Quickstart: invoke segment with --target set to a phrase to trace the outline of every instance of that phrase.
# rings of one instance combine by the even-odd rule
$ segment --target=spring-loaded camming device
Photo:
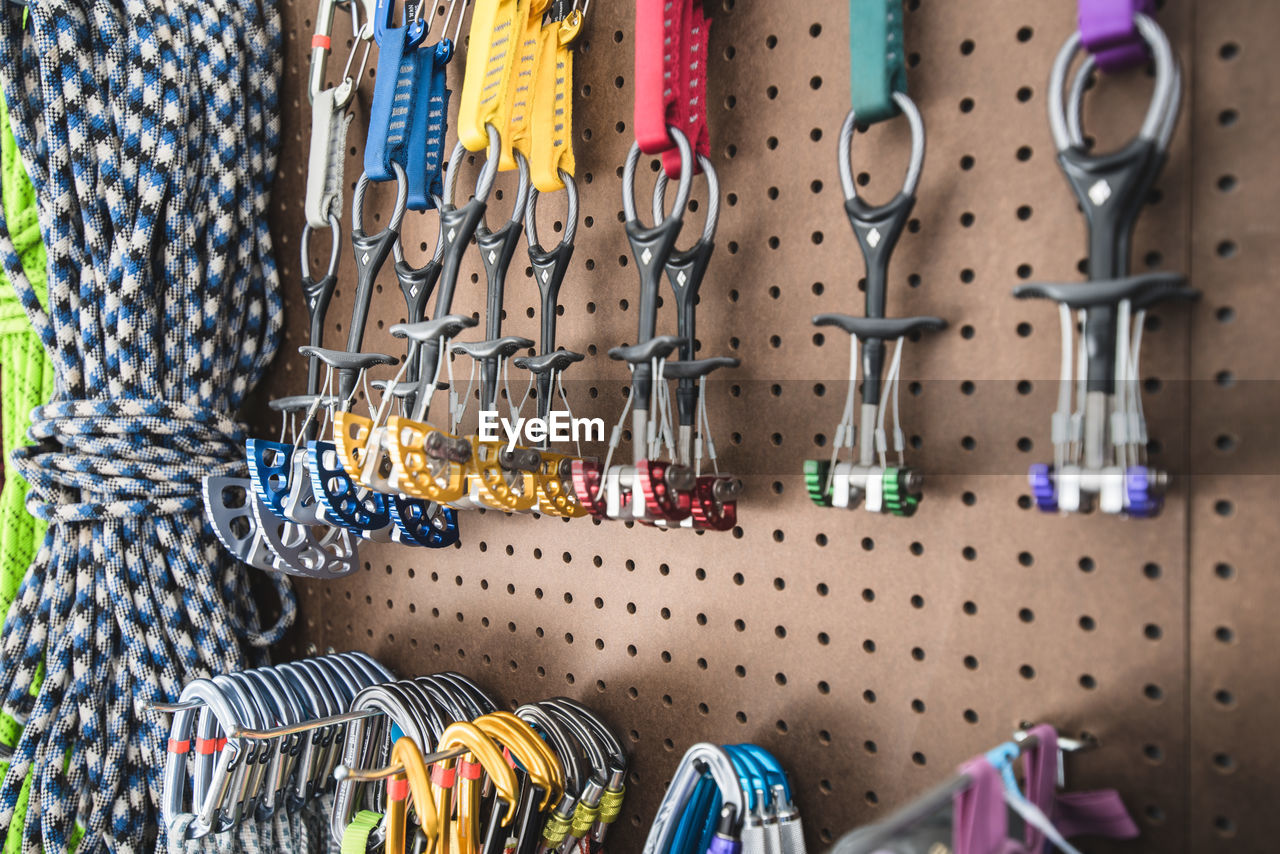
[[[1045,512],[1088,512],[1096,505],[1102,512],[1144,518],[1159,513],[1169,476],[1146,465],[1147,431],[1141,403],[1138,364],[1146,308],[1160,301],[1198,297],[1180,274],[1160,273],[1129,275],[1132,229],[1164,161],[1178,114],[1181,84],[1178,62],[1163,31],[1153,19],[1140,12],[1132,18],[1137,31],[1151,50],[1155,71],[1155,90],[1137,137],[1113,153],[1093,155],[1080,125],[1081,102],[1096,60],[1088,56],[1075,74],[1069,92],[1064,90],[1070,65],[1083,40],[1080,32],[1072,33],[1059,52],[1051,73],[1049,119],[1059,161],[1084,215],[1088,232],[1089,280],[1085,283],[1037,283],[1016,287],[1014,296],[1058,301],[1062,333],[1062,362],[1057,409],[1052,417],[1053,464],[1033,464],[1028,475],[1037,506]],[[1078,350],[1075,345],[1077,322],[1082,326]]]
[[[370,235],[363,230],[363,202],[369,183],[368,175],[362,175],[353,196],[352,242],[355,253],[357,279],[346,350],[304,347],[304,353],[319,359],[328,366],[330,376],[337,374],[337,411],[349,411],[354,401],[358,379],[372,366],[397,364],[397,358],[384,354],[365,354],[360,351],[377,277],[398,238],[404,211],[407,191],[403,167],[393,162],[392,169],[397,181],[397,195],[391,220],[383,231]],[[342,465],[333,442],[314,439],[308,442],[308,466],[314,492],[324,509],[324,517],[330,524],[345,527],[365,538],[383,541],[391,540],[394,530],[382,494],[358,486]]]
[[[548,424],[553,394],[557,390],[567,411],[569,404],[563,388],[562,376],[568,366],[583,359],[583,354],[556,347],[556,326],[559,292],[573,253],[578,221],[578,197],[576,183],[568,172],[562,172],[558,178],[566,190],[567,210],[563,238],[553,250],[545,250],[538,240],[536,215],[539,192],[536,187],[530,190],[524,217],[525,232],[530,263],[540,296],[541,353],[537,356],[516,358],[512,363],[531,373],[537,400],[538,417]],[[547,437],[540,445],[541,466],[537,474],[538,512],[554,516],[575,517],[585,515],[586,510],[577,499],[572,486],[572,456],[551,452],[551,433],[548,429]]]
[[[912,135],[911,158],[903,188],[893,199],[883,205],[873,206],[857,195],[850,160],[850,146],[858,118],[852,109],[847,115],[840,134],[839,165],[846,211],[864,258],[866,277],[865,317],[826,313],[813,318],[814,325],[839,327],[850,335],[850,380],[842,419],[836,430],[831,460],[806,460],[805,477],[811,499],[819,505],[852,508],[863,502],[867,510],[905,516],[913,514],[920,498],[920,476],[904,466],[904,435],[899,423],[897,404],[901,373],[902,349],[908,337],[923,331],[944,329],[945,321],[936,317],[885,318],[887,277],[891,255],[914,207],[925,147],[922,118],[913,102],[903,92],[894,92],[893,99],[910,123]],[[890,392],[894,403],[893,449],[897,456],[894,466],[888,460],[889,441],[884,425]],[[857,429],[854,424],[859,344],[861,348],[862,381]],[[888,377],[882,381],[887,341],[896,342]],[[858,459],[840,462],[840,450],[853,448],[857,439]]]
[[[476,323],[472,318],[450,315],[450,311],[463,255],[484,214],[497,170],[497,158],[487,159],[480,170],[474,195],[460,207],[454,204],[458,174],[468,150],[459,142],[451,155],[445,178],[445,194],[439,207],[443,249],[442,266],[433,320],[397,330],[419,344],[418,388],[415,392],[409,418],[394,415],[388,418],[386,440],[393,465],[389,480],[396,489],[405,494],[438,502],[453,502],[466,494],[466,465],[471,453],[470,443],[432,425],[428,420],[432,396],[436,389],[448,342],[463,329]],[[497,131],[491,125],[488,130],[495,152],[499,143]],[[450,387],[450,416],[452,420],[457,389]]]
[[[385,495],[384,501],[388,516],[396,529],[393,539],[433,548],[447,547],[458,540],[456,516],[452,510],[397,492],[393,479],[395,468],[389,445],[386,420],[393,404],[398,401],[401,408],[410,407],[417,388],[420,342],[412,340],[399,373],[391,380],[372,383],[383,391],[381,402],[372,417],[364,417],[348,409],[341,409],[334,413],[334,445],[344,470],[360,486]],[[406,261],[398,238],[391,246],[395,272],[406,306],[406,316],[409,326],[424,320],[427,304],[442,270],[443,242],[438,236],[435,254],[424,266],[415,268]]]
[[[643,226],[637,215],[635,201],[635,176],[642,151],[639,142],[632,144],[623,172],[623,200],[627,234],[639,273],[640,282],[638,339],[635,345],[612,348],[609,353],[612,358],[628,362],[632,375],[631,391],[618,424],[614,427],[604,464],[589,460],[575,460],[572,465],[574,488],[580,502],[596,517],[652,521],[666,516],[648,512],[644,499],[636,500],[640,489],[636,474],[639,466],[651,455],[647,452],[661,439],[656,429],[661,419],[651,417],[651,406],[659,401],[663,362],[683,341],[677,336],[656,336],[657,306],[664,268],[673,251],[691,189],[693,169],[689,140],[678,129],[669,129],[683,161],[672,211],[652,227]],[[622,437],[623,424],[630,409],[632,416],[633,461],[631,465],[609,465]]]
[[[706,379],[716,369],[739,366],[740,359],[725,356],[697,359],[696,312],[700,287],[712,256],[720,203],[718,177],[708,157],[697,156],[708,182],[708,210],[700,239],[689,250],[674,250],[663,267],[676,299],[677,334],[682,340],[679,361],[667,361],[663,376],[677,381],[676,460],[672,463],[648,459],[638,472],[641,488],[650,512],[661,512],[668,522],[679,522],[683,527],[727,531],[736,525],[736,500],[743,488],[741,479],[719,473],[714,441],[710,432],[706,404]],[[656,222],[665,210],[666,175],[660,172],[654,187],[653,212]],[[705,449],[715,473],[702,474],[702,460]]]
[[[497,411],[499,379],[506,376],[507,362],[516,352],[533,347],[534,341],[522,337],[501,335],[506,274],[522,233],[522,224],[530,186],[527,160],[518,149],[512,149],[520,177],[511,217],[500,227],[493,231],[482,221],[477,229],[477,242],[486,276],[486,340],[478,342],[453,343],[452,352],[467,355],[479,362],[481,376],[479,411]],[[531,510],[537,501],[535,473],[541,469],[541,457],[535,450],[519,447],[508,449],[502,441],[482,441],[477,434],[471,437],[472,454],[468,464],[468,502],[510,512]],[[459,501],[455,506],[470,506]]]

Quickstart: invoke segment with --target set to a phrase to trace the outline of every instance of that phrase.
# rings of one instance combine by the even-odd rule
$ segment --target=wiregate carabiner
[[[223,732],[231,732],[240,725],[238,712],[215,683],[208,679],[197,679],[185,685],[178,699],[179,705],[199,701],[205,706],[191,705],[176,712],[172,721],[164,777],[165,798],[163,816],[171,832],[186,818],[182,832],[185,839],[195,839],[230,828],[233,823],[222,812],[226,797],[244,777],[243,740],[229,738],[225,745],[215,738],[212,726],[221,725]],[[183,810],[188,772],[187,756],[192,751],[192,736],[199,713],[206,708],[212,710],[217,723],[208,723],[206,732],[195,735],[195,757],[218,755],[213,769],[197,761],[192,774],[191,813]]]
[[[308,91],[309,100],[313,102],[324,89],[327,75],[327,62],[332,49],[332,32],[333,22],[337,7],[345,5],[349,6],[352,19],[352,35],[354,39],[367,41],[372,35],[372,30],[365,32],[361,24],[358,4],[367,0],[319,0],[315,23],[315,29],[311,42],[311,52]],[[349,73],[355,51],[354,46],[344,71],[344,79],[349,79]],[[365,26],[372,22],[372,15]]]

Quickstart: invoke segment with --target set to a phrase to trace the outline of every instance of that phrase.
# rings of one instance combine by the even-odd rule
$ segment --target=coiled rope
[[[4,449],[26,445],[31,411],[53,395],[53,370],[40,339],[34,332],[8,277],[0,268],[0,388],[3,392],[0,405]],[[4,100],[0,97],[0,202],[24,271],[42,304],[46,303],[46,256],[38,224],[35,194],[17,150]],[[0,613],[6,614],[45,534],[46,526],[26,510],[27,483],[6,459],[2,462],[5,482],[0,490]],[[4,841],[3,854],[19,854],[27,810],[26,781],[16,807],[14,817]],[[8,756],[22,734],[20,722],[0,712],[0,743]],[[8,768],[7,760],[0,764],[0,776]]]
[[[33,773],[23,851],[65,852],[82,831],[77,851],[148,851],[165,841],[155,839],[166,731],[149,704],[176,698],[188,679],[245,668],[293,622],[295,603],[284,579],[277,580],[283,613],[274,625],[264,629],[243,566],[231,564],[203,521],[199,484],[203,475],[238,473],[244,457],[242,429],[231,419],[279,346],[282,305],[265,215],[277,157],[281,31],[277,9],[248,0],[32,0],[27,11],[8,3],[0,11],[0,80],[23,161],[34,187],[47,256],[48,310],[43,309],[20,261],[7,222],[0,221],[0,261],[54,366],[55,399],[32,412],[32,447],[14,450],[13,460],[32,487],[27,507],[50,528],[11,609],[0,649],[0,710],[26,725],[0,789],[0,826],[10,825],[24,776]],[[33,703],[30,693],[43,668],[43,679]]]

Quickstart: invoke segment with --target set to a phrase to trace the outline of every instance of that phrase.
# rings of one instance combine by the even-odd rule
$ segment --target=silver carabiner
[[[314,101],[315,97],[324,87],[327,69],[327,58],[331,51],[332,41],[331,37],[333,20],[336,7],[342,2],[350,2],[350,0],[319,0],[315,28],[311,45],[310,75],[308,93],[309,100]]]

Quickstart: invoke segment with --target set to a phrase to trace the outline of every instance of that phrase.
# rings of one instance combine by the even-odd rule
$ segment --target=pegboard
[[[1053,722],[1066,736],[1092,735],[1100,747],[1069,764],[1072,787],[1116,786],[1143,829],[1143,851],[1265,850],[1280,828],[1257,791],[1276,766],[1275,744],[1257,745],[1277,690],[1265,602],[1276,586],[1260,556],[1271,535],[1274,479],[1236,475],[1274,469],[1263,450],[1272,413],[1242,389],[1268,376],[1267,312],[1257,310],[1275,262],[1276,175],[1267,147],[1276,125],[1276,59],[1261,40],[1280,23],[1280,10],[1242,0],[1166,3],[1159,16],[1184,64],[1184,114],[1165,170],[1137,226],[1134,266],[1190,272],[1207,299],[1150,315],[1142,363],[1154,464],[1181,473],[1158,520],[1045,517],[1030,507],[1025,466],[1049,456],[1048,426],[1056,392],[1058,333],[1053,307],[1011,299],[1019,281],[1078,277],[1085,249],[1082,219],[1054,160],[1044,97],[1052,57],[1073,25],[1074,3],[910,0],[905,22],[911,95],[924,115],[928,146],[917,208],[890,269],[889,314],[940,314],[951,324],[905,351],[903,417],[913,464],[927,474],[925,501],[911,520],[813,507],[800,474],[804,458],[826,456],[843,397],[848,352],[843,335],[826,339],[809,321],[819,311],[862,312],[857,247],[842,210],[834,146],[848,105],[847,4],[839,0],[784,5],[715,0],[708,69],[712,153],[725,203],[699,315],[702,353],[740,355],[743,367],[711,385],[709,404],[724,467],[746,478],[739,527],[726,535],[462,512],[460,547],[440,552],[363,544],[364,571],[338,582],[297,581],[301,618],[280,658],[328,647],[365,649],[405,675],[459,668],[511,703],[569,693],[604,713],[634,756],[624,819],[610,838],[617,851],[638,852],[668,776],[690,743],[757,741],[791,770],[812,851],[905,802],[1025,721]],[[632,7],[593,2],[576,59],[575,140],[582,208],[574,262],[561,294],[560,344],[590,355],[566,380],[576,414],[617,420],[628,376],[604,351],[635,338],[637,280],[621,223],[621,167],[631,140]],[[282,172],[271,211],[289,312],[287,344],[251,417],[271,435],[265,397],[302,390],[306,372],[295,348],[306,339],[297,265],[309,120],[305,85],[314,3],[287,0]],[[885,200],[897,190],[906,161],[907,125],[894,121],[855,138],[852,162],[864,195]],[[1105,146],[1124,140],[1140,120],[1150,86],[1140,72],[1090,93],[1085,126]],[[519,249],[508,283],[504,334],[536,335],[536,293]],[[384,330],[404,317],[397,287],[376,293],[366,348],[399,351]],[[329,314],[330,347],[345,341],[355,267],[345,244],[340,288]],[[423,263],[436,236],[435,215],[408,214],[403,237],[410,262]],[[461,273],[455,311],[482,310],[484,278],[474,252]],[[375,187],[366,204],[370,232],[390,216],[392,192]],[[352,125],[348,183],[359,175],[365,107]],[[514,180],[500,176],[489,221],[505,217]],[[551,242],[559,199],[539,205],[544,242]],[[373,89],[372,66],[360,85],[366,108]],[[317,244],[312,269],[322,268],[328,248]],[[683,246],[702,223],[688,215]],[[456,94],[464,59],[449,70]],[[351,44],[339,22],[333,43]],[[675,326],[670,304],[659,326]]]

